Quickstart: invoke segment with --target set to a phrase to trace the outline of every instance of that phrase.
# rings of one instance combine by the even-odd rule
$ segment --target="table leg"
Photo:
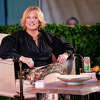
[[[36,100],[39,100],[39,93],[37,93],[36,96]]]
[[[75,100],[75,96],[73,95],[71,95],[71,100]]]
[[[70,97],[72,95],[63,94],[59,94],[58,99],[59,100],[75,100]]]
[[[45,100],[43,99],[50,100],[58,100],[58,94],[57,93],[53,93],[52,95],[52,93],[48,94],[37,93],[36,96],[36,100]],[[44,98],[43,96],[44,94]],[[47,95],[47,99],[46,97]],[[42,95],[42,96],[41,97],[41,95]]]
[[[84,95],[86,96],[81,96],[81,100],[89,100],[89,95]]]
[[[82,96],[78,95],[71,95],[71,99],[69,100],[90,100],[89,97],[89,95]]]

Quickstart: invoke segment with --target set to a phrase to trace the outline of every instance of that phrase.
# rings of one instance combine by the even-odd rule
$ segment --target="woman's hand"
[[[69,56],[69,54],[67,53],[62,53],[64,54],[59,55],[57,61],[57,62],[62,64],[62,63],[66,62],[66,61]]]
[[[25,63],[30,67],[28,68],[33,68],[34,66],[34,60],[33,62],[32,58],[29,58],[27,57],[22,56],[18,59],[24,63]]]

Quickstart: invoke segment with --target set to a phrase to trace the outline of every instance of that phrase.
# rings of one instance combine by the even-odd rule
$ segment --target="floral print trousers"
[[[66,63],[62,64],[57,63],[53,63],[45,66],[39,67],[37,67],[37,68],[30,71],[28,75],[29,75],[28,78],[29,80],[30,78],[31,82],[33,82],[39,80],[43,80],[45,76],[49,74],[57,72],[55,73],[66,74],[67,74],[67,68]],[[38,94],[38,100],[55,100],[55,96],[57,96],[57,94],[48,94],[42,93],[44,94]],[[63,99],[61,98],[59,100],[65,100],[69,100],[70,96],[68,95],[62,95],[63,97]],[[60,94],[58,97],[60,96],[61,97]],[[64,99],[65,98],[67,99]]]

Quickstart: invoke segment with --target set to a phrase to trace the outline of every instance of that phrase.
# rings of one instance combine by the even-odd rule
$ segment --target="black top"
[[[52,62],[51,55],[51,53],[54,53],[58,58],[58,55],[64,53],[64,52],[68,52],[68,53],[72,54],[73,52],[74,51],[72,46],[61,37],[56,35],[53,35],[47,32],[40,31],[40,34],[38,36],[38,47],[35,43],[35,42],[31,36],[25,31],[21,31],[23,30],[19,31],[18,31],[8,36],[3,39],[0,47],[0,57],[4,59],[9,58],[19,59],[20,56],[23,56],[32,58],[35,64],[35,66],[40,66],[48,64]]]

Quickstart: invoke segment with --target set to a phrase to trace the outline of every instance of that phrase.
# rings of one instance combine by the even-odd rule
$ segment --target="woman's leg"
[[[42,75],[40,75],[39,79],[43,79],[48,75],[52,73],[56,73],[54,72],[62,74],[67,74],[65,68],[66,68],[65,64],[54,63],[49,65],[48,66],[45,70],[43,74],[42,72]],[[55,94],[51,93],[49,94],[38,94],[38,100],[58,100],[58,95],[59,94]],[[62,100],[64,100],[63,98]],[[63,97],[63,96],[62,95],[62,97]],[[60,97],[59,99],[60,100]]]

